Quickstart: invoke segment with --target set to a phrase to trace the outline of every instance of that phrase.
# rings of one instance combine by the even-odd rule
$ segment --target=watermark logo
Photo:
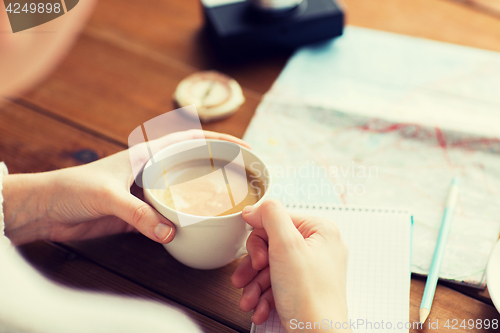
[[[78,4],[79,0],[67,0],[53,1],[55,0],[34,1],[4,0],[5,7],[13,33],[23,31],[35,27],[53,20],[63,15],[73,9]]]
[[[249,194],[249,187],[244,157],[240,146],[232,142],[205,139],[195,105],[185,107],[165,113],[146,122],[132,131],[128,139],[131,164],[136,184],[148,190],[154,198],[174,211],[177,220],[182,227],[204,221],[209,217],[227,215],[246,199]]]
[[[366,183],[369,183],[371,179],[376,179],[379,175],[378,167],[374,165],[362,165],[353,161],[343,165],[319,165],[313,160],[302,159],[295,165],[272,165],[268,167],[269,177],[273,179],[273,185],[270,192],[274,198],[284,198],[299,202],[330,201],[335,198],[340,198],[343,200],[348,197],[363,196],[367,192]],[[254,170],[254,165],[250,164],[250,170],[255,172],[259,175],[258,170]]]

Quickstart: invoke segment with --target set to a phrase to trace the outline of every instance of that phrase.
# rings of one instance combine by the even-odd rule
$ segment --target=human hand
[[[348,322],[346,296],[346,276],[348,256],[348,250],[335,223],[327,219],[295,214],[289,215],[279,201],[271,200],[262,203],[259,207],[250,206],[243,209],[243,217],[247,223],[255,228],[247,240],[247,248],[249,255],[243,258],[232,277],[232,282],[235,287],[244,289],[238,306],[244,311],[254,310],[252,321],[258,325],[266,321],[271,310],[276,307],[283,327],[289,332],[294,332],[293,318],[298,322],[321,322],[325,319],[334,322]],[[341,332],[349,332],[348,328]]]
[[[4,200],[5,234],[17,245],[40,239],[59,241],[79,240],[137,230],[151,239],[160,243],[168,243],[174,238],[175,230],[174,225],[149,205],[130,193],[130,188],[137,175],[131,170],[139,170],[149,159],[149,155],[137,145],[130,149],[140,148],[131,153],[126,150],[85,165],[43,173],[31,174],[17,174],[7,175],[4,179]],[[159,149],[180,141],[204,138],[226,140],[248,147],[243,141],[232,136],[208,131],[191,130],[171,134],[150,142],[151,146]]]

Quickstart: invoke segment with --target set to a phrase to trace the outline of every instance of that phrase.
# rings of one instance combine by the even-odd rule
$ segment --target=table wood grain
[[[145,299],[169,305],[177,308],[184,312],[200,325],[205,332],[210,332],[217,333],[221,332],[230,333],[235,333],[236,331],[216,321],[159,294],[110,271],[83,257],[56,244],[47,242],[37,242],[28,244],[19,247],[20,252],[31,261],[38,270],[49,277],[54,281],[69,287],[93,292],[131,297],[137,299]]]
[[[50,76],[30,91],[15,97],[0,106],[0,160],[6,161],[11,172],[39,172],[77,165],[104,157],[127,147],[128,134],[143,122],[173,109],[172,95],[178,82],[186,76],[200,70],[215,69],[233,76],[242,85],[246,101],[241,110],[226,120],[203,125],[204,129],[223,132],[242,137],[263,95],[270,87],[286,63],[287,56],[283,55],[237,64],[218,60],[204,38],[202,12],[198,0],[100,0],[97,5],[89,23],[68,54]],[[208,332],[249,332],[251,314],[240,311],[236,305],[241,292],[232,287],[229,279],[237,263],[210,272],[190,269],[176,262],[161,246],[138,234],[127,234],[86,241],[61,244],[39,242],[23,246],[21,250],[28,260],[50,278],[73,287],[147,298],[181,307]],[[500,19],[452,0],[356,0],[345,0],[348,24],[496,51],[500,51]],[[448,319],[500,319],[487,293],[451,284],[439,283],[429,321],[443,324]],[[413,276],[410,294],[410,321],[416,322],[425,279]],[[481,329],[467,330],[460,327],[453,332],[485,332]],[[435,331],[426,327],[409,332],[430,332]]]

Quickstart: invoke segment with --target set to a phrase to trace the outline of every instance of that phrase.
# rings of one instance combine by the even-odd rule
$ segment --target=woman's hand
[[[327,219],[300,215],[289,215],[279,201],[265,201],[258,207],[246,207],[243,212],[243,217],[247,223],[255,228],[248,239],[247,244],[249,255],[244,258],[232,276],[233,286],[244,289],[238,306],[244,311],[255,310],[252,319],[255,324],[262,324],[268,317],[271,310],[276,307],[283,326],[288,332],[294,331],[298,323],[316,322],[323,323],[324,320],[343,323],[348,322],[346,296],[346,276],[348,256],[348,250],[335,223]],[[339,330],[348,333],[349,329]],[[319,331],[325,331],[324,327]]]
[[[136,177],[132,170],[138,170],[150,159],[143,149],[135,149],[133,154],[125,150],[92,163],[80,166],[43,173],[31,174],[14,174],[5,176],[3,185],[5,225],[5,234],[17,245],[41,239],[56,241],[78,240],[137,230],[151,239],[160,243],[169,243],[176,233],[173,224],[145,202],[130,193],[130,188]],[[232,136],[208,131],[191,130],[171,134],[150,142],[156,148],[162,148],[180,141],[204,138],[226,140],[248,147],[243,141]]]

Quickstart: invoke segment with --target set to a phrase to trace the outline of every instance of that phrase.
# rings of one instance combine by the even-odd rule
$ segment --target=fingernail
[[[157,238],[161,241],[165,241],[171,234],[173,230],[171,227],[166,225],[167,224],[159,223],[155,228],[154,232]]]
[[[246,206],[243,210],[242,212],[243,214],[247,214],[251,213],[254,209],[254,206]]]

